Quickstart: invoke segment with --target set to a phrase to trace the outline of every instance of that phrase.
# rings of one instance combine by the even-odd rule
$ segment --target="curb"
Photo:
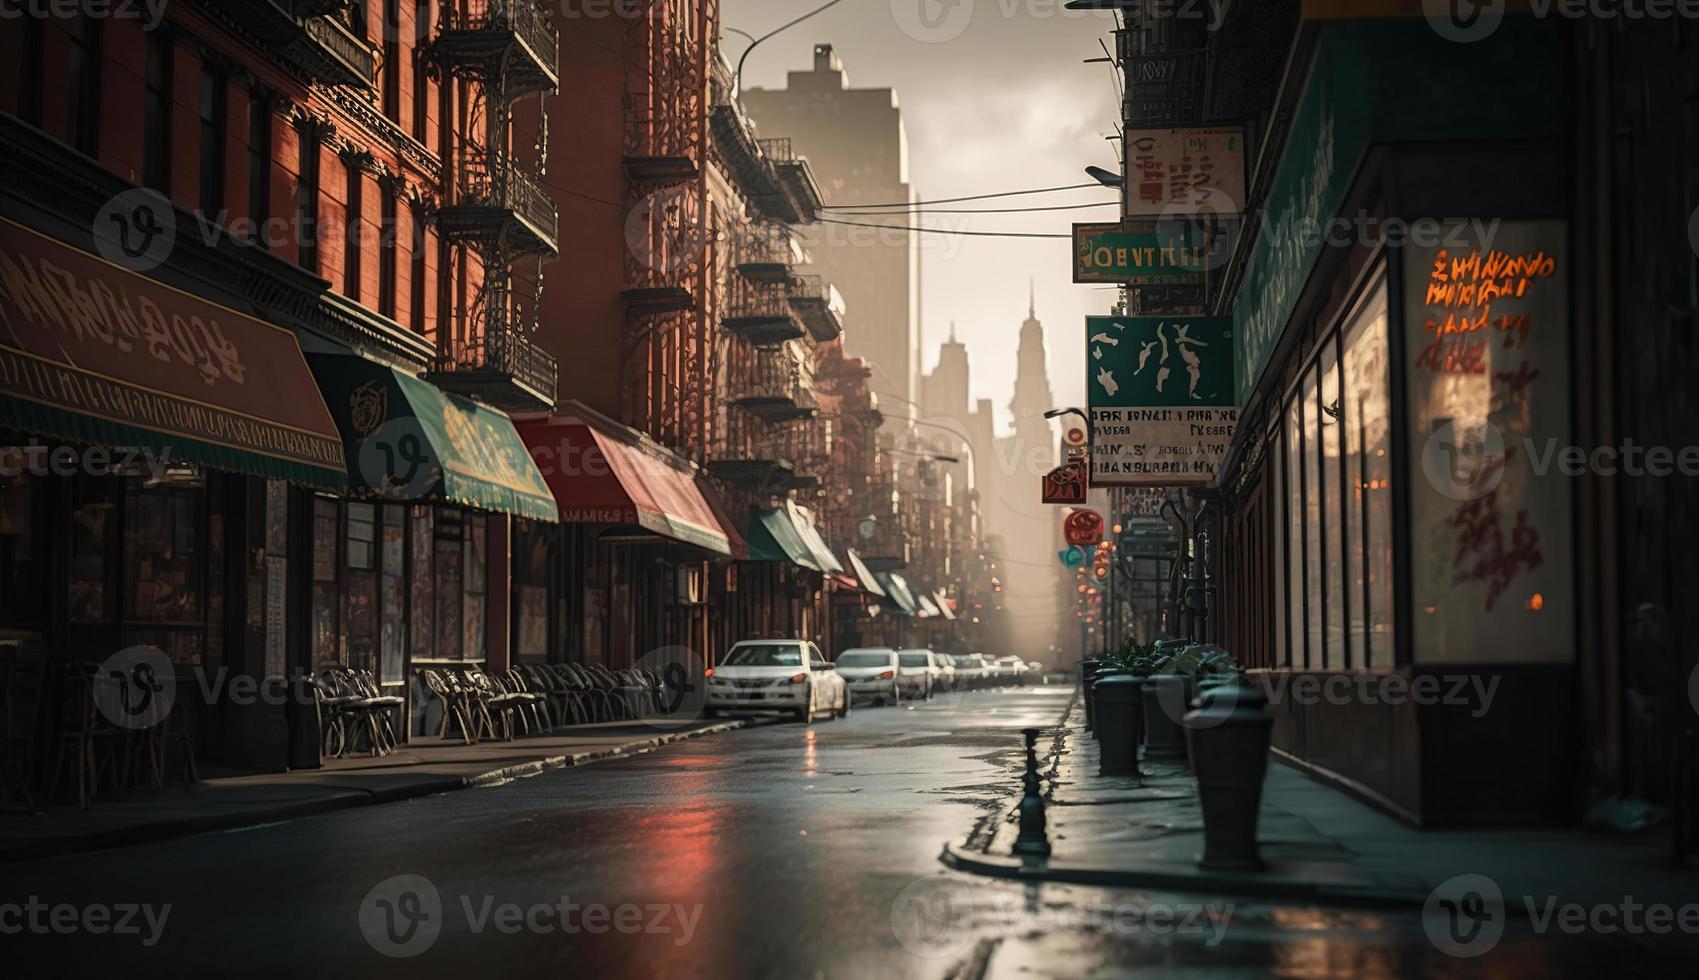
[[[735,719],[687,731],[665,733],[614,748],[545,757],[468,776],[427,779],[392,789],[352,788],[329,790],[326,797],[273,806],[262,810],[175,819],[62,837],[21,846],[0,848],[0,865],[164,841],[204,833],[231,832],[267,824],[472,788],[487,788],[556,768],[567,768],[646,753],[671,743],[757,726],[767,719]]]
[[[1177,873],[1157,870],[1113,869],[1063,861],[994,856],[969,849],[963,841],[946,842],[939,858],[942,863],[955,870],[978,875],[1031,882],[1042,881],[1088,885],[1232,895],[1246,898],[1279,899],[1373,908],[1422,908],[1431,893],[1286,879],[1256,877],[1200,871],[1196,873]]]

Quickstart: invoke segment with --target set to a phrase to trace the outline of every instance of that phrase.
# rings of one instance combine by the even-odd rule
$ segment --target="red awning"
[[[517,417],[514,422],[554,495],[562,522],[630,525],[722,555],[733,554],[727,534],[699,488],[695,469],[671,452],[610,421],[580,411],[569,415]]]
[[[699,473],[697,480],[698,488],[727,538],[730,546],[732,558],[741,561],[748,560],[749,556],[748,544],[729,515],[729,511],[719,491],[705,475]]]

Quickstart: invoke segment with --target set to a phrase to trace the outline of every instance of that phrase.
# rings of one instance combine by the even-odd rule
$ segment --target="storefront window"
[[[1322,455],[1321,484],[1324,516],[1322,526],[1324,587],[1324,607],[1326,643],[1324,663],[1328,669],[1342,669],[1352,666],[1346,644],[1346,620],[1357,611],[1346,593],[1345,530],[1345,509],[1343,505],[1342,424],[1343,411],[1337,339],[1331,339],[1323,346],[1318,365],[1320,377],[1320,427],[1317,433],[1318,447]]]
[[[1483,662],[1568,663],[1574,658],[1571,477],[1557,463],[1570,438],[1569,274],[1564,221],[1493,222],[1491,241],[1406,250],[1405,350],[1409,385],[1411,471],[1423,475],[1410,486],[1413,656],[1419,663]]]
[[[1323,557],[1323,478],[1318,434],[1320,430],[1319,372],[1313,364],[1305,371],[1300,389],[1304,427],[1303,456],[1305,549],[1304,581],[1307,600],[1306,642],[1309,666],[1314,670],[1326,667],[1324,624],[1325,608]]]
[[[1304,546],[1305,541],[1304,492],[1302,466],[1303,450],[1302,405],[1297,398],[1289,396],[1285,413],[1285,474],[1286,496],[1285,504],[1287,564],[1283,587],[1286,593],[1287,615],[1287,653],[1284,661],[1287,666],[1301,668],[1306,667],[1305,634]]]
[[[114,614],[108,609],[107,571],[111,566],[115,505],[116,498],[121,488],[121,481],[107,478],[79,478],[72,483],[72,503],[69,614],[72,621],[91,622],[112,619]]]
[[[1394,667],[1393,638],[1394,628],[1391,479],[1391,447],[1387,298],[1384,279],[1369,295],[1347,326],[1344,343],[1346,459],[1351,494],[1348,500],[1348,561],[1352,578],[1349,594],[1354,603],[1353,646],[1360,663],[1374,670]]]
[[[342,659],[338,618],[340,592],[337,573],[338,502],[326,499],[314,499],[313,504],[313,521],[312,658],[315,665],[340,664]]]
[[[36,492],[36,478],[26,475],[0,476],[0,622],[38,624],[46,620],[46,576],[45,555],[41,550],[36,528],[43,522],[38,511],[45,508],[46,501],[43,495]]]
[[[405,510],[401,505],[384,506],[380,554],[381,579],[380,588],[380,683],[397,683],[403,680],[405,652],[405,577],[407,569],[404,552],[405,534]]]
[[[204,487],[197,476],[187,475],[170,482],[151,486],[133,480],[125,499],[123,589],[128,604],[127,619],[155,623],[200,623],[202,616],[202,563],[205,557],[200,546],[200,513]]]
[[[515,649],[518,658],[539,663],[546,659],[548,652],[548,627],[547,586],[550,564],[551,527],[516,518],[514,522],[513,573],[517,612]]]
[[[375,660],[376,635],[377,537],[375,504],[346,503],[346,579],[343,590],[343,625],[346,647],[346,663],[352,668],[376,672],[378,666]]]
[[[465,521],[465,557],[464,573],[465,607],[463,657],[469,660],[483,660],[485,656],[486,597],[488,576],[487,553],[488,518],[483,515],[468,515]]]
[[[434,654],[435,595],[434,590],[434,533],[433,510],[430,506],[416,505],[411,507],[411,549],[409,575],[411,651],[415,659],[430,660]]]
[[[444,659],[462,659],[464,638],[463,630],[463,571],[465,552],[462,530],[462,516],[456,511],[438,510],[436,517],[435,542],[435,595],[437,647],[433,656]]]

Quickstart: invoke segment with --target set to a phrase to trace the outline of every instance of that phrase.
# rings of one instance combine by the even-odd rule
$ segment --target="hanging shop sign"
[[[1047,504],[1073,505],[1085,503],[1087,499],[1089,474],[1087,460],[1083,457],[1072,459],[1046,474],[1042,484],[1042,503]]]
[[[1124,122],[1127,127],[1135,129],[1185,125],[1197,121],[1202,90],[1203,50],[1148,54],[1129,52],[1122,57],[1128,83],[1124,107]],[[1130,39],[1134,32],[1121,32]]]
[[[1210,482],[1233,437],[1239,414],[1234,392],[1233,331],[1227,317],[1087,317],[1086,332],[1088,406],[1094,427],[1090,484],[1095,487],[1204,485]]]
[[[1104,529],[1103,517],[1096,511],[1088,509],[1078,509],[1065,516],[1063,523],[1064,538],[1071,545],[1082,548],[1094,547],[1102,541]]]
[[[1243,132],[1237,127],[1149,130],[1129,130],[1126,134],[1126,213],[1127,217],[1210,213],[1227,214],[1242,212],[1246,199]]]
[[[1212,261],[1211,238],[1200,223],[1183,219],[1162,219],[1148,218],[1113,224],[1074,224],[1073,229],[1073,283],[1110,283],[1130,285],[1201,286]]]
[[[1059,559],[1064,567],[1071,569],[1078,568],[1086,561],[1086,553],[1079,547],[1071,546],[1058,552]]]

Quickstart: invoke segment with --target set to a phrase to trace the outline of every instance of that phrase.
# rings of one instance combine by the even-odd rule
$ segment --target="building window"
[[[410,648],[412,657],[418,660],[428,660],[434,657],[434,620],[435,603],[434,580],[434,533],[433,508],[427,505],[415,505],[410,508],[408,607],[409,605]]]
[[[355,36],[363,40],[368,39],[368,5],[366,0],[354,0],[349,5],[347,13],[349,28]]]
[[[1360,665],[1377,670],[1394,667],[1394,616],[1391,479],[1391,406],[1387,295],[1384,281],[1373,289],[1352,317],[1344,334],[1345,407],[1342,423],[1346,430],[1348,565],[1355,580],[1348,585],[1354,611],[1352,644]]]
[[[45,511],[52,488],[39,478],[21,473],[21,460],[6,458],[8,468],[0,474],[0,623],[37,625],[47,620],[46,588],[48,580],[48,557],[45,551],[48,536],[44,532]],[[8,457],[17,450],[0,451],[0,458]]]
[[[358,155],[346,156],[346,246],[344,291],[347,296],[357,302],[361,301],[361,292],[363,221],[363,188],[365,175]]]
[[[421,143],[426,142],[428,131],[429,80],[426,66],[431,32],[431,12],[433,0],[419,0],[416,7],[412,67],[413,86],[411,106],[411,117],[412,136]]]
[[[379,244],[379,284],[378,307],[380,314],[393,319],[396,313],[396,293],[397,205],[395,188],[392,182],[386,181],[382,185],[381,206],[381,224]]]
[[[269,100],[263,91],[257,89],[250,92],[249,109],[249,214],[253,224],[253,242],[266,248],[266,236],[263,230],[270,218],[270,197],[272,122]]]
[[[438,510],[434,540],[435,574],[436,657],[443,659],[463,659],[465,635],[464,624],[465,597],[463,591],[465,548],[463,537],[464,517],[458,511]]]
[[[422,336],[426,331],[427,284],[426,277],[426,231],[422,213],[413,209],[410,213],[412,250],[410,260],[410,325],[413,331]]]
[[[378,667],[376,660],[377,630],[376,599],[378,562],[377,505],[349,502],[344,505],[346,509],[345,557],[346,577],[342,590],[343,610],[342,630],[346,645],[346,664],[354,669],[371,671],[375,678]]]
[[[1303,435],[1302,471],[1305,491],[1303,500],[1305,557],[1303,582],[1306,596],[1306,631],[1305,638],[1308,666],[1312,669],[1326,668],[1324,621],[1324,530],[1322,526],[1324,495],[1320,449],[1317,441],[1320,428],[1320,396],[1319,373],[1315,365],[1305,368],[1297,393],[1302,405]]]
[[[42,121],[43,105],[43,96],[48,86],[44,84],[44,65],[45,29],[47,18],[33,16],[24,18],[22,42],[22,55],[19,66],[18,109],[20,118],[31,125],[39,127]]]
[[[397,123],[401,122],[400,91],[400,78],[402,66],[399,45],[401,30],[399,19],[399,0],[384,0],[382,28],[383,74],[383,110],[386,116]]]
[[[203,66],[201,80],[200,107],[201,124],[200,167],[200,208],[207,217],[216,219],[225,209],[225,162],[227,131],[227,98],[228,82],[223,72],[210,64]]]
[[[144,99],[144,145],[143,184],[169,195],[171,179],[172,111],[172,75],[174,44],[169,32],[153,31],[148,34]]]
[[[317,273],[319,269],[318,239],[320,140],[318,130],[310,124],[300,129],[299,174],[296,208],[296,226],[298,238],[298,264],[307,270]]]
[[[104,18],[85,14],[70,28],[67,61],[67,131],[70,143],[85,155],[94,156],[98,151],[98,113],[103,37]]]

